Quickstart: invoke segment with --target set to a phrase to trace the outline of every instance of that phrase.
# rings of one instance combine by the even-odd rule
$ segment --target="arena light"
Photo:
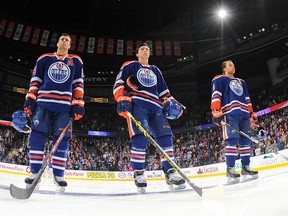
[[[221,8],[218,12],[218,16],[222,19],[224,19],[227,15],[227,14],[226,10],[222,9]]]
[[[109,102],[108,98],[99,98],[91,97],[90,100],[90,102],[103,103],[109,103]]]
[[[28,89],[23,88],[13,87],[13,90],[11,91],[16,92],[22,94],[27,94],[28,93]]]

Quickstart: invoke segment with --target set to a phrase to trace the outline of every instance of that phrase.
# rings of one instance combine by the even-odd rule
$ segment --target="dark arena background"
[[[74,215],[98,213],[107,213],[111,215],[137,214],[138,215],[155,214],[236,215],[288,215],[288,211],[284,202],[287,198],[288,138],[288,31],[287,0],[156,0],[86,0],[80,1],[48,0],[2,0],[0,10],[0,191],[1,214],[7,211],[23,215],[46,215],[51,214]],[[69,148],[65,177],[68,183],[67,191],[63,194],[55,192],[51,178],[51,169],[48,165],[42,177],[40,190],[34,191],[28,202],[14,199],[9,194],[10,182],[25,188],[24,179],[30,175],[29,160],[29,134],[20,133],[11,126],[12,114],[18,110],[22,110],[35,62],[42,54],[56,51],[58,38],[63,33],[71,34],[72,44],[69,53],[79,55],[84,62],[85,106],[85,114],[83,118],[73,123],[73,133]],[[160,69],[173,96],[186,107],[182,116],[176,120],[169,120],[173,133],[175,162],[190,180],[204,190],[221,185],[221,191],[209,192],[208,198],[199,197],[189,185],[182,191],[169,191],[162,170],[160,154],[153,145],[149,144],[146,150],[145,167],[148,185],[146,194],[137,194],[133,180],[133,172],[130,162],[131,141],[128,133],[126,120],[117,114],[117,103],[113,96],[113,86],[121,65],[126,61],[137,60],[135,53],[137,45],[145,41],[151,48],[150,64],[155,65]],[[211,101],[211,79],[222,72],[221,64],[226,60],[233,60],[236,70],[235,77],[246,80],[254,110],[258,117],[259,130],[252,130],[252,137],[258,141],[252,143],[251,164],[259,173],[258,179],[233,185],[226,185],[225,142],[223,141],[221,128],[213,124],[210,107]],[[50,153],[53,143],[49,136],[44,153]],[[46,209],[47,202],[52,208]],[[241,166],[240,158],[236,164]],[[242,167],[235,167],[239,172]]]

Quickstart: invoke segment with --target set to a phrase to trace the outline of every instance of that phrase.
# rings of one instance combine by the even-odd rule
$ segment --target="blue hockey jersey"
[[[161,72],[158,67],[153,65],[145,66],[137,61],[128,61],[123,64],[118,74],[113,88],[113,92],[115,100],[118,101],[118,97],[123,94],[129,94],[131,97],[134,103],[145,108],[154,110],[157,108],[162,108],[162,104],[165,99],[175,100],[171,95]]]
[[[212,83],[211,109],[212,110],[222,110],[223,114],[235,115],[238,114],[245,116],[250,116],[253,110],[250,98],[248,91],[247,86],[244,80],[237,78],[233,78],[223,75],[218,75],[213,78]]]
[[[62,56],[58,55],[55,51],[55,53],[48,53],[43,55],[39,57],[34,68],[30,83],[29,91],[26,96],[26,99],[31,98],[37,100],[37,104],[51,111],[66,112],[70,111],[71,103],[73,99],[78,99],[76,100],[81,102],[84,107],[83,94],[84,96],[84,80],[83,63],[80,57],[76,55],[70,54]]]

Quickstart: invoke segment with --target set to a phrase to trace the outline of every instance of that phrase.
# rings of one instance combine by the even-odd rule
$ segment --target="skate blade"
[[[227,180],[227,184],[235,184],[239,182],[240,182],[240,177],[238,178],[228,178]]]
[[[146,187],[137,187],[138,194],[139,193],[145,193],[146,191]]]
[[[66,187],[56,186],[56,192],[63,193],[65,192]]]
[[[256,179],[258,178],[258,174],[254,174],[256,175],[244,175],[242,176],[242,180],[245,181]]]
[[[186,188],[186,184],[184,183],[185,184],[177,185],[172,185],[174,184],[168,185],[170,191],[182,190]]]
[[[208,199],[215,198],[219,198],[224,196],[224,187],[223,185],[219,185],[208,189],[203,189],[202,192],[202,196],[200,197]]]

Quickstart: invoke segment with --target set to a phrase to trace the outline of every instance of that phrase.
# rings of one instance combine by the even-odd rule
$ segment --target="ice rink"
[[[126,215],[186,215],[201,216],[205,215],[214,216],[241,216],[257,215],[266,216],[288,216],[288,210],[287,203],[288,201],[288,166],[260,171],[258,179],[239,183],[232,185],[226,185],[226,176],[190,179],[198,186],[204,188],[204,191],[208,191],[209,197],[206,198],[200,197],[188,184],[186,189],[181,191],[169,191],[165,181],[161,180],[157,181],[148,181],[147,194],[137,194],[133,181],[123,182],[84,181],[68,181],[68,187],[65,193],[61,194],[54,192],[54,186],[51,179],[46,179],[42,180],[40,190],[34,192],[29,199],[23,200],[19,200],[12,198],[9,192],[9,185],[12,183],[19,187],[24,187],[24,180],[25,176],[13,175],[0,172],[1,181],[0,186],[0,199],[1,215],[17,215],[26,216],[39,215],[43,216],[58,215],[64,216],[83,215],[115,215],[119,216]],[[210,189],[212,185],[223,185],[220,190]]]

